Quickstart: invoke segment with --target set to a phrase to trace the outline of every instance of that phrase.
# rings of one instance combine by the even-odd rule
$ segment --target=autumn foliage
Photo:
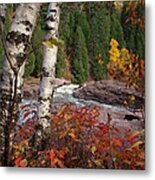
[[[115,127],[111,124],[111,118],[110,114],[107,115],[107,119],[102,120],[104,121],[99,121],[99,107],[83,107],[77,108],[75,105],[69,104],[62,106],[59,111],[53,113],[51,118],[52,122],[52,147],[47,151],[41,151],[33,153],[33,149],[29,147],[29,141],[31,138],[34,127],[35,122],[27,122],[28,124],[21,127],[20,130],[21,139],[17,138],[19,140],[14,142],[13,150],[14,149],[12,158],[14,166],[21,167],[40,167],[63,168],[103,168],[110,169],[108,168],[119,169],[144,169],[144,130],[140,131],[132,131],[126,128],[122,129]]]
[[[110,61],[107,66],[108,70],[109,77],[114,79],[117,80],[125,82],[127,86],[135,88],[136,90],[140,90],[143,94],[144,92],[144,85],[145,67],[144,60],[134,54],[127,49],[125,48],[119,49],[119,45],[117,41],[116,40],[112,38],[110,44],[110,48],[109,53],[110,57]]]

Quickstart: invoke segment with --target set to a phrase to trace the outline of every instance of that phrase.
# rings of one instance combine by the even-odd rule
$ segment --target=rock
[[[30,99],[32,98],[37,99],[38,95],[38,91],[40,80],[40,78],[35,78],[31,77],[27,79],[26,78],[24,85],[23,95],[25,99]],[[63,78],[55,78],[54,83],[54,88],[56,89],[64,85],[67,85],[71,84],[71,81],[67,80]]]
[[[126,106],[130,108],[137,109],[142,108],[142,107],[144,104],[144,97],[142,97],[141,93],[134,90],[134,89],[126,87],[124,83],[112,81],[110,80],[103,80],[99,81],[96,81],[88,82],[85,87],[81,88],[72,94],[76,98],[88,100],[93,100],[102,103],[118,106]]]

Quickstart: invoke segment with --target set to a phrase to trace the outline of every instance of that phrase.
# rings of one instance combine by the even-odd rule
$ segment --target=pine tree
[[[56,73],[56,77],[57,77],[59,78],[64,77],[65,73],[64,69],[65,71],[65,65],[66,67],[65,63],[66,55],[65,48],[63,47],[59,47],[58,52],[57,60]]]
[[[31,75],[32,75],[33,72],[35,67],[35,55],[33,52],[30,56],[28,61],[27,62],[25,70],[25,77],[27,77]]]
[[[107,2],[92,2],[88,4],[89,8],[88,9],[88,19],[90,27],[90,33],[91,33],[89,45],[89,51],[90,63],[91,69],[90,67],[91,77],[97,79],[102,79],[106,77],[107,69],[106,67],[109,60],[109,52],[110,32],[110,12],[107,6]],[[98,60],[98,59],[100,59],[100,64]]]
[[[33,72],[28,73],[31,74],[36,77],[38,77],[40,75],[41,71],[42,64],[43,58],[42,59],[43,55],[43,48],[40,48],[41,44],[42,40],[43,42],[45,32],[44,31],[42,26],[42,22],[44,19],[41,15],[38,19],[37,25],[34,32],[32,39],[32,47],[35,47],[35,49],[33,53],[34,55],[34,65]],[[39,48],[36,48],[37,47]]]
[[[112,38],[118,41],[120,48],[124,47],[125,46],[124,35],[123,29],[121,23],[120,14],[119,10],[115,7],[113,3],[111,5],[111,40]]]
[[[87,49],[84,35],[80,26],[77,26],[77,27],[74,38],[74,50],[71,57],[72,68],[73,78],[73,82],[81,84],[87,80],[88,78],[88,68],[89,70],[88,63],[88,53]]]
[[[64,44],[64,46],[63,47],[59,47],[58,49],[58,53],[56,71],[56,76],[60,78],[60,77],[64,77],[65,74],[64,70],[66,65],[65,64],[65,60],[67,56],[67,47],[69,46],[70,38],[70,26],[69,28],[70,17],[69,8],[67,3],[63,3],[61,6],[61,11],[60,18],[61,20],[59,26],[59,39],[63,40]]]
[[[127,48],[131,50],[134,53],[144,59],[145,57],[145,31],[144,27],[145,21],[144,23],[145,11],[145,6],[142,0],[136,4],[134,4],[138,2],[124,2],[123,8],[121,16],[122,26],[123,26],[124,36],[126,43]]]

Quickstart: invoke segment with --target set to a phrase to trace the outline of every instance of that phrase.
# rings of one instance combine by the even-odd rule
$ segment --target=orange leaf
[[[20,161],[20,167],[26,167],[28,164],[27,160],[25,159],[24,159]]]
[[[15,161],[15,165],[18,166],[20,166],[20,161],[22,160],[22,156],[19,156]]]
[[[114,139],[113,137],[112,142],[112,144],[119,147],[122,147],[123,144],[122,139]]]

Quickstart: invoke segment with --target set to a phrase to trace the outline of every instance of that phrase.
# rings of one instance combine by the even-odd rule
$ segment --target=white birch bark
[[[14,135],[14,127],[16,122],[18,118],[18,105],[21,100],[23,83],[23,79],[25,68],[25,64],[29,50],[30,45],[31,41],[32,33],[34,29],[36,22],[37,16],[40,8],[40,4],[21,4],[17,7],[15,16],[11,24],[10,30],[7,36],[6,41],[6,52],[4,60],[3,69],[1,78],[0,89],[1,92],[0,97],[0,112],[1,110],[0,116],[1,114],[0,120],[2,118],[5,123],[5,146],[8,146],[9,143],[9,149],[5,149],[5,154],[3,155],[11,155],[7,152],[12,149],[12,139]]]
[[[52,48],[45,47],[44,50],[43,64],[42,67],[41,78],[39,92],[39,98],[38,119],[38,123],[36,128],[35,141],[35,145],[39,148],[44,149],[49,148],[45,146],[49,145],[50,147],[51,126],[51,107],[53,91],[54,87],[55,74],[55,70],[57,59],[58,46],[57,48],[54,44]],[[58,37],[58,32],[59,20],[60,12],[59,3],[50,3],[48,8],[48,12],[46,20],[46,29],[47,31],[45,36],[45,40],[53,39],[57,39]]]
[[[0,20],[2,28],[3,31],[3,26],[5,22],[5,17],[6,19],[5,15],[6,17],[6,11],[7,7],[6,4],[0,4]]]
[[[0,119],[0,167],[3,163],[2,164],[3,159],[2,157],[3,157],[4,150],[5,148],[4,149],[5,145],[5,128],[4,130],[5,123],[4,119]],[[6,5],[4,4],[0,4],[0,38],[3,34],[3,28],[5,21],[6,9]],[[0,111],[0,118],[2,115],[2,111]]]

